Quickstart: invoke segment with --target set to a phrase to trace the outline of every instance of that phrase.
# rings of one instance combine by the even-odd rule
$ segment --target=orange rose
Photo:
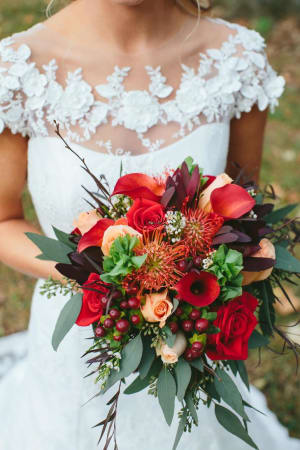
[[[102,218],[100,214],[97,210],[90,210],[92,211],[84,212],[80,213],[80,214],[77,219],[74,220],[73,224],[74,228],[78,228],[80,231],[82,235],[86,233]]]
[[[207,213],[212,212],[212,208],[210,200],[210,198],[212,191],[216,189],[224,186],[231,183],[233,180],[225,173],[218,175],[212,183],[205,189],[203,191],[201,194],[199,201],[198,206],[202,209]]]
[[[268,258],[275,259],[276,257],[275,248],[271,241],[266,238],[264,238],[259,242],[260,250],[251,255],[251,257],[264,258]],[[247,285],[254,282],[261,281],[269,277],[273,269],[273,267],[257,272],[252,272],[244,271],[242,272],[243,276],[243,280],[242,285]]]
[[[165,343],[161,343],[156,349],[157,356],[161,356],[163,363],[168,364],[173,364],[177,362],[179,357],[183,354],[187,346],[187,341],[183,332],[182,331],[178,331],[176,335],[175,343],[174,344],[171,348]]]
[[[105,231],[103,237],[102,244],[101,248],[103,253],[105,256],[109,255],[110,248],[113,243],[118,237],[122,237],[128,234],[131,236],[136,236],[141,239],[142,235],[131,227],[127,225],[123,225],[121,224],[119,225],[113,225],[108,227]]]
[[[167,295],[167,290],[165,290],[161,293],[146,294],[146,300],[145,304],[141,307],[141,311],[146,321],[151,322],[160,322],[159,326],[162,328],[165,324],[167,319],[170,315],[172,311],[173,305],[168,296]]]

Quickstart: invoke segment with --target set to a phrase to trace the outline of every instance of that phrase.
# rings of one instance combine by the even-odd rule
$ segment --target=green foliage
[[[215,388],[221,399],[236,411],[245,421],[249,421],[248,417],[245,412],[242,398],[240,393],[238,389],[230,376],[223,369],[219,368],[215,371],[217,376],[214,379]]]
[[[101,276],[102,281],[114,284],[121,284],[122,279],[125,277],[135,269],[139,269],[146,260],[147,254],[136,256],[133,251],[140,241],[136,236],[131,236],[127,234],[124,236],[116,239],[111,246],[109,255],[104,257],[103,264],[103,268],[104,272]]]
[[[242,293],[242,280],[243,278],[241,272],[243,268],[243,258],[241,253],[235,250],[230,249],[225,245],[221,245],[213,255],[213,263],[208,270],[211,273],[215,274],[218,280],[221,290],[219,298],[224,302],[241,295]]]
[[[42,254],[37,256],[38,259],[53,261],[60,263],[70,264],[70,261],[67,255],[72,251],[72,247],[68,246],[64,243],[54,239],[35,233],[27,232],[26,235],[42,252]]]
[[[175,380],[173,376],[166,366],[161,370],[158,378],[157,387],[158,397],[159,403],[161,407],[165,418],[168,425],[171,425],[173,418],[174,414],[176,391],[176,384]]]
[[[259,312],[259,321],[261,329],[264,335],[271,336],[273,335],[273,330],[276,318],[275,312],[274,308],[275,298],[271,284],[269,279],[267,279],[257,284],[257,289],[259,289],[259,293],[258,297],[261,301]]]
[[[267,346],[269,343],[269,338],[266,336],[264,336],[261,334],[256,330],[254,330],[248,342],[248,348],[251,349],[255,349],[261,347]]]
[[[259,450],[256,445],[250,437],[247,431],[243,426],[238,418],[228,409],[216,404],[215,407],[215,414],[218,421],[225,429],[245,442],[255,449]]]
[[[188,413],[187,410],[187,408],[184,408],[183,412],[180,419],[176,435],[172,450],[176,450],[177,448],[186,426]]]
[[[180,357],[175,367],[175,371],[177,384],[177,394],[178,400],[182,402],[183,400],[192,375],[192,371],[190,366],[187,361],[186,362],[184,358]]]
[[[167,345],[171,348],[174,344],[176,339],[176,334],[173,334],[170,328],[167,325],[162,328],[163,335]]]
[[[263,218],[269,224],[275,224],[280,221],[282,220],[295,209],[298,205],[296,202],[295,204],[291,204],[281,208],[277,209],[274,211],[273,211]]]
[[[276,261],[275,268],[283,270],[288,272],[295,273],[300,273],[300,261],[296,258],[286,249],[281,245],[275,245],[276,253]]]
[[[155,351],[153,347],[151,347],[152,339],[152,338],[148,336],[144,336],[143,339],[143,352],[141,360],[139,367],[140,378],[143,379],[146,377],[154,360],[156,356]]]
[[[52,346],[56,352],[61,342],[66,335],[70,330],[75,323],[77,319],[81,309],[82,305],[82,294],[77,293],[66,303],[61,312],[56,323],[55,329],[52,338]]]

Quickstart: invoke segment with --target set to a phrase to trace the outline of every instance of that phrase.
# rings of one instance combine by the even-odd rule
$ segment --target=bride
[[[0,340],[0,359],[8,352],[17,354],[26,346],[28,355],[8,369],[0,381],[0,450],[96,450],[99,430],[91,427],[106,416],[106,396],[87,401],[98,391],[91,377],[85,378],[86,366],[81,358],[92,330],[74,326],[56,353],[51,346],[51,337],[57,317],[66,300],[62,294],[49,300],[39,293],[45,278],[61,279],[53,264],[36,258],[38,251],[24,233],[37,231],[24,217],[20,199],[24,185],[27,181],[43,233],[53,237],[52,225],[66,231],[71,230],[74,217],[88,208],[81,185],[94,190],[92,183],[73,154],[66,149],[54,132],[54,120],[60,123],[61,132],[77,153],[83,157],[96,175],[104,174],[112,188],[119,175],[121,161],[124,173],[143,171],[153,175],[166,167],[175,167],[190,154],[207,173],[218,174],[226,169],[232,177],[236,174],[233,161],[244,167],[247,173],[258,178],[268,106],[274,109],[283,90],[284,80],[272,70],[264,53],[265,42],[260,35],[241,26],[205,16],[203,11],[210,6],[202,0],[76,0],[56,14],[26,31],[0,41],[0,260],[15,269],[38,279],[34,292],[28,333]],[[142,392],[133,396],[122,396],[119,409],[118,432],[120,450],[170,450],[177,426],[176,419],[170,429],[166,425],[156,400]],[[248,431],[261,450],[300,449],[299,441],[289,438],[287,432],[267,408],[264,397],[254,387],[250,393],[244,393],[246,400],[267,415],[249,411],[251,422]],[[240,450],[250,447],[220,427],[212,412],[203,407],[199,411],[199,426],[182,438],[179,449]]]

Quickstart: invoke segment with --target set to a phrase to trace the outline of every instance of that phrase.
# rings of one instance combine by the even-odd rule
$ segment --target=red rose
[[[127,213],[128,225],[132,227],[141,233],[144,231],[152,231],[158,227],[163,225],[165,221],[165,214],[162,205],[154,201],[146,199],[139,198],[134,201],[132,206]]]
[[[257,324],[257,320],[254,313],[258,305],[257,299],[245,291],[242,296],[236,298],[220,308],[217,313],[218,315],[213,324],[221,330],[218,334],[208,335],[208,339],[207,356],[213,360],[245,360],[248,356],[248,341]]]
[[[83,287],[90,287],[100,292],[84,289],[84,292],[82,302],[82,307],[78,317],[75,323],[80,326],[86,326],[90,325],[97,320],[101,318],[103,311],[102,303],[101,302],[101,298],[109,292],[108,285],[101,280],[99,275],[95,273],[91,273],[87,281],[83,285]]]

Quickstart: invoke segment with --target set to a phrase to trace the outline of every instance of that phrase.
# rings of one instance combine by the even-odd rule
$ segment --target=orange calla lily
[[[224,186],[216,189],[212,191],[210,198],[211,203],[213,211],[226,219],[234,219],[239,218],[251,210],[255,206],[255,201],[244,188],[238,185],[232,184],[228,184]]]
[[[97,246],[101,247],[102,243],[103,236],[106,229],[110,226],[115,224],[115,221],[111,219],[100,219],[88,232],[83,235],[78,244],[77,250],[78,250],[79,254],[87,248],[93,246]]]
[[[127,195],[133,199],[140,198],[148,199],[154,201],[160,201],[161,197],[165,191],[165,184],[160,183],[154,178],[145,174],[139,173],[131,173],[123,176],[118,180],[116,184],[112,195],[121,194]]]

